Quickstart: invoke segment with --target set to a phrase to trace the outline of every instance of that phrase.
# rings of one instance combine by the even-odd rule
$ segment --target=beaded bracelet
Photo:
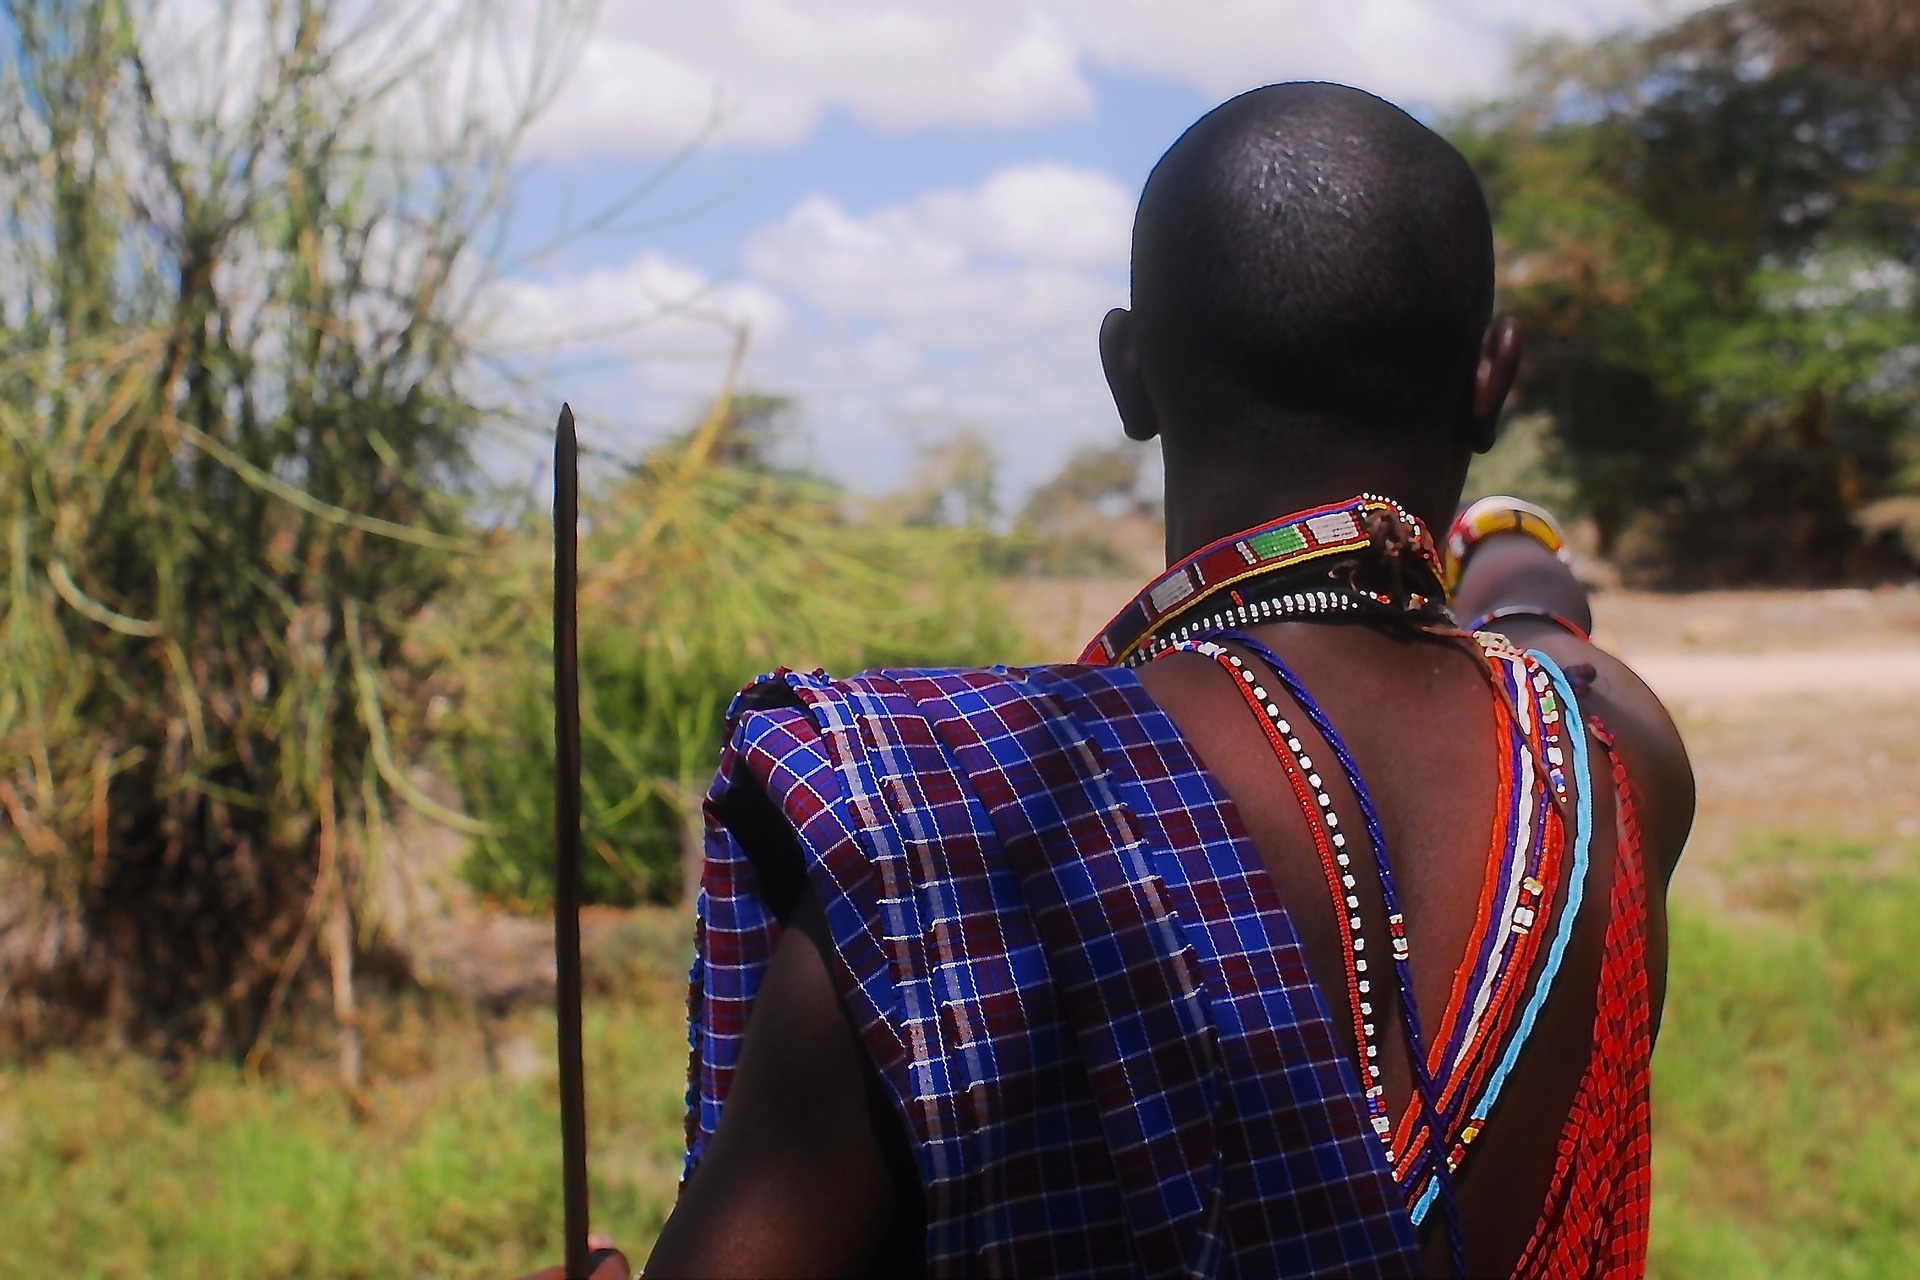
[[[1551,552],[1564,563],[1570,562],[1564,533],[1556,519],[1543,507],[1512,496],[1495,495],[1480,499],[1467,507],[1454,520],[1445,540],[1444,583],[1450,595],[1457,587],[1471,550],[1484,539],[1496,533],[1515,532],[1526,535]]]

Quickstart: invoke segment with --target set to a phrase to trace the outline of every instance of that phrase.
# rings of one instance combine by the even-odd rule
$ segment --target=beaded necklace
[[[1332,724],[1304,686],[1271,649],[1244,632],[1226,630],[1212,639],[1230,642],[1252,653],[1272,669],[1335,755],[1358,804],[1372,850],[1374,866],[1388,919],[1390,945],[1415,1088],[1428,1130],[1425,1158],[1430,1161],[1448,1231],[1450,1253],[1457,1274],[1465,1275],[1463,1246],[1451,1175],[1447,1165],[1434,1083],[1429,1072],[1409,964],[1410,952],[1402,914],[1394,886],[1386,840],[1371,796],[1354,760]],[[1364,974],[1364,958],[1355,955],[1354,968]]]
[[[1481,892],[1461,963],[1456,968],[1442,1019],[1429,1051],[1429,1070],[1440,1086],[1438,1113],[1451,1122],[1451,1106],[1459,1087],[1463,1068],[1477,1051],[1485,1028],[1477,1016],[1487,1007],[1512,951],[1501,946],[1511,936],[1504,927],[1516,905],[1515,897],[1535,851],[1521,818],[1532,808],[1524,752],[1516,749],[1514,717],[1500,712],[1505,699],[1496,699],[1496,722],[1504,731],[1499,764],[1500,794]],[[1399,1119],[1397,1148],[1404,1153],[1429,1135],[1420,1109],[1409,1104]],[[1415,1175],[1414,1162],[1403,1158],[1395,1173],[1404,1184]]]
[[[1539,978],[1494,1069],[1459,1132],[1448,1158],[1449,1171],[1458,1169],[1472,1143],[1481,1132],[1533,1028],[1562,965],[1584,897],[1593,830],[1593,805],[1589,782],[1586,734],[1575,692],[1565,673],[1546,654],[1534,651],[1526,655],[1535,664],[1534,688],[1541,695],[1546,723],[1558,726],[1566,742],[1567,763],[1579,785],[1574,789],[1575,805],[1567,895]],[[1416,1227],[1423,1221],[1441,1187],[1437,1178],[1414,1205],[1412,1216]],[[1564,769],[1559,778],[1549,777],[1559,795],[1567,792]],[[1553,744],[1546,755],[1551,766],[1558,766]]]
[[[1519,806],[1525,802],[1523,773],[1516,746],[1520,736],[1515,711],[1506,697],[1496,696],[1493,700],[1495,726],[1494,739],[1503,749],[1502,767],[1498,768],[1494,818],[1489,839],[1488,866],[1500,868],[1497,874],[1484,875],[1469,943],[1450,989],[1447,1008],[1436,1039],[1448,1058],[1456,1057],[1461,1047],[1459,1011],[1471,1002],[1471,989],[1483,979],[1488,955],[1487,940],[1496,902],[1502,898],[1511,871],[1510,862],[1519,848]],[[1496,670],[1495,679],[1503,679],[1503,674]]]
[[[1488,869],[1466,951],[1455,973],[1439,1035],[1427,1043],[1411,985],[1409,947],[1378,815],[1356,765],[1331,723],[1288,667],[1243,628],[1287,620],[1397,624],[1465,638],[1445,608],[1431,541],[1418,521],[1392,500],[1366,494],[1289,516],[1209,545],[1170,568],[1116,615],[1080,656],[1083,664],[1136,666],[1175,651],[1196,652],[1223,665],[1255,714],[1305,815],[1334,907],[1368,1117],[1418,1226],[1439,1202],[1455,1269],[1464,1275],[1464,1254],[1452,1179],[1497,1101],[1557,974],[1581,900],[1591,823],[1585,785],[1577,787],[1578,819],[1568,814],[1568,771],[1584,779],[1585,739],[1570,683],[1543,655],[1520,652],[1498,634],[1474,633],[1494,694],[1500,782]],[[1345,832],[1323,779],[1262,675],[1219,640],[1240,645],[1265,663],[1334,753],[1362,811],[1384,906],[1415,1090],[1396,1126],[1384,1102],[1365,928]],[[1518,1000],[1540,955],[1569,844],[1573,863],[1567,902],[1557,914],[1552,946],[1523,1010]]]
[[[1370,1123],[1381,1140],[1390,1166],[1395,1158],[1392,1125],[1380,1078],[1379,1052],[1371,1000],[1372,991],[1365,952],[1364,924],[1345,833],[1338,831],[1339,819],[1331,798],[1294,728],[1256,675],[1239,656],[1211,641],[1184,641],[1166,652],[1189,651],[1211,658],[1233,673],[1240,693],[1256,715],[1287,776],[1308,825],[1328,886],[1346,966],[1345,977],[1354,1026],[1355,1043]]]
[[[1464,1056],[1480,1027],[1498,984],[1503,961],[1511,956],[1512,943],[1527,936],[1545,887],[1541,882],[1544,833],[1538,774],[1525,744],[1535,710],[1525,698],[1524,671],[1514,671],[1495,654],[1486,654],[1497,694],[1496,707],[1514,711],[1497,716],[1505,733],[1501,792],[1509,801],[1498,846],[1509,854],[1489,883],[1476,917],[1476,927],[1468,954],[1474,957],[1470,994],[1447,1012],[1440,1036],[1442,1050],[1452,1057]]]
[[[1436,1077],[1444,1080],[1439,1107],[1454,1142],[1448,1165],[1455,1170],[1477,1130],[1463,1106],[1495,1070],[1492,1054],[1504,1042],[1516,1012],[1515,997],[1539,955],[1541,934],[1534,927],[1551,906],[1565,848],[1565,825],[1548,797],[1564,798],[1566,786],[1558,704],[1536,659],[1482,637],[1483,652],[1496,677],[1496,714],[1507,746],[1501,797],[1508,816],[1495,833],[1506,855],[1485,882],[1464,962],[1457,973],[1430,1065]],[[1403,1151],[1424,1135],[1421,1117],[1411,1105],[1402,1117],[1398,1147]],[[1528,725],[1539,724],[1548,743],[1541,763],[1559,771],[1557,776],[1535,766]],[[1513,697],[1518,720],[1503,714],[1509,697]],[[1395,1171],[1404,1180],[1414,1173],[1409,1161]],[[1514,1043],[1506,1043],[1509,1056],[1518,1053]],[[1431,1203],[1430,1185],[1421,1202]],[[1552,969],[1541,977],[1550,986]]]
[[[1370,493],[1286,516],[1210,544],[1172,565],[1115,615],[1079,656],[1081,664],[1136,666],[1168,650],[1173,645],[1226,626],[1243,626],[1285,615],[1337,613],[1447,623],[1440,559],[1423,524],[1393,499]],[[1391,546],[1395,554],[1365,555]]]
[[[1584,775],[1585,745],[1570,684],[1545,655],[1517,653],[1498,636],[1477,636],[1489,665],[1507,668],[1507,697],[1496,697],[1496,723],[1505,731],[1505,820],[1496,819],[1495,838],[1509,856],[1483,896],[1468,954],[1478,953],[1472,982],[1457,981],[1447,1010],[1449,1028],[1467,1008],[1474,1012],[1453,1045],[1436,1044],[1421,1071],[1418,1009],[1412,1002],[1406,938],[1376,813],[1349,753],[1298,679],[1271,651],[1250,637],[1228,633],[1218,638],[1243,644],[1270,666],[1334,751],[1367,818],[1389,922],[1416,1087],[1397,1133],[1386,1133],[1362,922],[1350,864],[1332,800],[1284,714],[1248,665],[1216,642],[1190,642],[1178,646],[1213,658],[1234,672],[1242,696],[1256,708],[1313,830],[1349,963],[1347,978],[1370,1120],[1402,1185],[1408,1187],[1416,1227],[1439,1201],[1454,1245],[1460,1240],[1451,1179],[1482,1129],[1553,986],[1579,907],[1591,830],[1591,805],[1584,788],[1578,789],[1571,888],[1548,957],[1511,1037],[1516,993],[1534,967],[1543,933],[1535,927],[1549,910],[1565,841],[1557,807],[1569,795],[1568,764],[1576,778]],[[1537,723],[1546,744],[1536,757],[1528,728]],[[1457,1101],[1476,1098],[1470,1110]]]

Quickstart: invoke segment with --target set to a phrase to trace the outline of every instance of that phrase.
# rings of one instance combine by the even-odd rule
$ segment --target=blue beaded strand
[[[1428,1151],[1448,1232],[1450,1256],[1457,1276],[1467,1275],[1462,1235],[1445,1148],[1445,1127],[1439,1114],[1434,1085],[1427,1065],[1420,1023],[1405,947],[1394,946],[1394,961],[1416,1089],[1427,1121]],[[1376,810],[1356,764],[1334,727],[1299,679],[1270,648],[1240,630],[1222,630],[1205,638],[1215,641],[1236,643],[1269,665],[1333,751],[1354,792],[1372,845],[1382,896],[1390,918],[1402,916],[1393,886],[1386,843]]]

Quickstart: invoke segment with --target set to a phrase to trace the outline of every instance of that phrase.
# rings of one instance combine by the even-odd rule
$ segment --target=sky
[[[1094,344],[1102,314],[1124,304],[1132,206],[1153,163],[1191,121],[1236,92],[1279,79],[1333,79],[1367,88],[1425,118],[1505,87],[1516,40],[1545,35],[1586,37],[1672,18],[1699,0],[961,0],[889,4],[865,0],[605,0],[552,107],[529,133],[515,187],[514,265],[493,307],[493,343],[526,364],[541,391],[572,401],[586,443],[626,453],[696,420],[720,387],[737,340],[745,334],[738,390],[790,397],[803,460],[863,490],[902,482],[926,449],[967,430],[989,444],[1012,496],[1051,474],[1075,445],[1119,438]],[[556,251],[535,252],[638,191],[632,206]]]

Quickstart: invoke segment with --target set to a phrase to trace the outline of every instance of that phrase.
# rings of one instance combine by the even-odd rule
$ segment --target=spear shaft
[[[558,1075],[560,1099],[566,1276],[570,1280],[588,1280],[588,1200],[582,1030],[580,926],[581,870],[581,763],[577,625],[578,523],[578,446],[571,406],[563,404],[556,431],[554,483],[554,623],[556,820],[554,893]]]

